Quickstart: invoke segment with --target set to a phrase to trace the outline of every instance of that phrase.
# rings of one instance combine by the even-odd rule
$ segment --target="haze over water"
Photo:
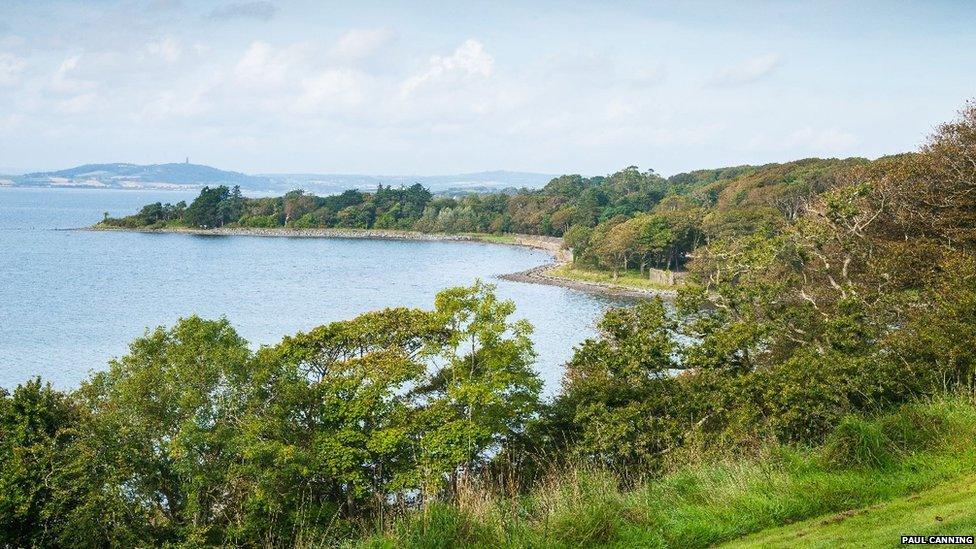
[[[74,388],[93,370],[105,368],[109,358],[126,353],[128,343],[150,327],[172,325],[180,316],[226,317],[253,346],[276,343],[281,337],[371,310],[397,306],[431,308],[436,292],[446,287],[471,284],[477,277],[497,285],[500,296],[516,301],[518,317],[528,319],[536,329],[533,338],[539,357],[536,365],[550,393],[558,387],[562,364],[570,357],[573,346],[592,334],[600,312],[615,301],[563,288],[498,280],[499,275],[527,269],[547,261],[547,254],[521,248],[477,243],[298,238],[226,237],[61,230],[87,226],[101,219],[106,210],[113,216],[133,213],[145,203],[191,201],[196,193],[139,191],[0,188],[0,386],[8,388],[37,375],[62,388]]]

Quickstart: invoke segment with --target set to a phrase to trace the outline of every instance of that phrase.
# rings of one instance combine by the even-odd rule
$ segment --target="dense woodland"
[[[882,437],[872,423],[850,421],[935,395],[958,392],[973,395],[976,366],[976,105],[968,105],[956,120],[940,127],[919,151],[875,160],[805,160],[784,164],[695,172],[666,179],[631,168],[605,178],[560,177],[541,190],[453,199],[433,197],[420,186],[318,198],[298,192],[274,199],[247,199],[228,189],[207,189],[189,206],[150,205],[134,217],[109,222],[118,225],[382,227],[434,231],[509,231],[564,235],[581,261],[686,268],[690,278],[672,307],[656,299],[609,311],[599,324],[599,335],[576,348],[556,398],[541,400],[527,324],[485,284],[445,290],[429,310],[389,309],[316,328],[255,352],[222,320],[185,319],[169,329],[159,327],[131,344],[130,352],[71,392],[58,391],[36,380],[0,398],[0,533],[14,546],[187,545],[329,545],[374,534],[393,537],[410,517],[436,517],[426,510],[468,501],[472,491],[502,498],[547,537],[550,520],[518,505],[518,495],[534,491],[555,472],[584,466],[608,471],[620,490],[696,462],[752,453],[781,461],[763,451],[770,444],[816,448],[841,430],[852,435],[827,449],[835,453]],[[612,540],[594,516],[578,510],[567,528],[593,528],[563,544]],[[884,455],[885,442],[867,449],[859,464]],[[906,447],[905,428],[883,440]],[[946,419],[924,416],[934,433]]]
[[[643,172],[632,166],[611,175],[587,178],[572,174],[554,179],[541,190],[524,190],[510,194],[475,194],[456,198],[435,196],[418,184],[405,188],[380,187],[369,194],[352,189],[335,196],[319,197],[297,190],[275,198],[243,198],[238,188],[205,188],[191,204],[148,204],[136,215],[118,219],[107,218],[103,223],[107,226],[160,228],[178,226],[200,228],[227,227],[270,228],[274,227],[315,228],[388,229],[452,233],[515,233],[563,236],[577,262],[610,270],[655,268],[673,270],[682,269],[691,250],[710,242],[748,234],[774,234],[798,217],[807,199],[834,185],[838,177],[855,167],[869,164],[865,159],[807,159],[789,163],[704,170],[663,178],[651,171]]]

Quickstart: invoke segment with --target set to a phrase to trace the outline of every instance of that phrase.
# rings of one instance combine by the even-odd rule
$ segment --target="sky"
[[[97,162],[163,163],[183,160],[251,173],[451,174],[494,169],[599,175],[633,165],[667,175],[694,169],[819,157],[877,156],[916,149],[939,123],[949,120],[976,93],[976,1],[747,2],[574,2],[522,1],[384,2],[143,0],[68,2],[1,0],[0,5],[0,173],[50,170]]]

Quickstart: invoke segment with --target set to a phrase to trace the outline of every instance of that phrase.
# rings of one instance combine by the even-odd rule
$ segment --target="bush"
[[[895,448],[878,423],[852,416],[843,419],[836,429],[828,438],[824,448],[824,458],[829,465],[844,468],[882,468],[891,464],[895,456]]]
[[[401,523],[395,532],[396,544],[392,543],[390,539],[380,540],[366,546],[419,548],[430,549],[450,549],[456,547],[482,547],[486,548],[497,547],[500,540],[498,531],[488,526],[471,514],[453,505],[442,503],[433,503]]]

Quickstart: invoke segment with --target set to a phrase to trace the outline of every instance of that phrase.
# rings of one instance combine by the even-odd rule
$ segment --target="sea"
[[[36,376],[65,391],[77,387],[91,372],[104,369],[112,358],[126,354],[129,343],[156,326],[171,326],[180,318],[195,314],[207,318],[225,317],[254,348],[279,342],[282,337],[372,310],[398,306],[432,308],[436,292],[448,287],[473,284],[478,279],[497,285],[497,294],[516,303],[515,317],[527,319],[534,328],[532,338],[538,357],[535,365],[549,395],[558,390],[564,365],[578,344],[595,334],[596,321],[608,307],[626,305],[625,301],[566,288],[501,280],[500,275],[525,270],[551,260],[544,252],[510,246],[470,242],[189,235],[83,231],[107,214],[117,216],[132,214],[146,203],[191,201],[196,193],[176,191],[34,188],[0,188],[0,386],[9,389]]]

